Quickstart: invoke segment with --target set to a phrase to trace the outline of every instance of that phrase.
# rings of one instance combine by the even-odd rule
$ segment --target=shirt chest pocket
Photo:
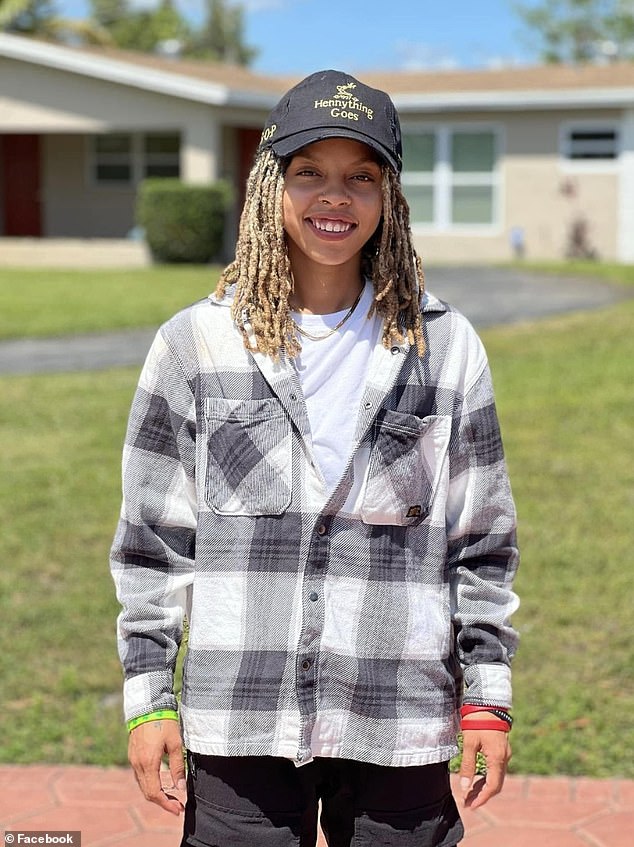
[[[429,416],[422,418],[409,414],[388,410],[373,425],[372,440],[360,511],[362,520],[367,524],[418,525],[428,517],[442,479],[451,431],[451,416]]]
[[[229,400],[225,398],[206,398],[204,403],[206,448],[205,501],[216,513],[234,515],[280,515],[287,509],[291,501],[292,465],[291,423],[279,402],[274,397],[258,400]]]

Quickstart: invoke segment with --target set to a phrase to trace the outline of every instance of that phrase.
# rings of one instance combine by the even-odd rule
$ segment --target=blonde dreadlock
[[[271,150],[264,150],[257,157],[247,182],[246,197],[241,217],[235,259],[222,273],[215,296],[222,299],[229,285],[235,285],[232,315],[243,336],[246,347],[277,359],[283,347],[290,357],[295,357],[302,350],[295,325],[290,316],[289,297],[294,289],[283,224],[284,167],[282,162]],[[384,167],[382,187],[383,199],[382,224],[363,249],[362,273],[373,281],[375,295],[370,314],[376,313],[384,319],[383,343],[386,347],[402,341],[405,335],[423,357],[425,350],[420,309],[424,285],[422,263],[413,248],[409,223],[409,209],[396,174],[388,167]]]

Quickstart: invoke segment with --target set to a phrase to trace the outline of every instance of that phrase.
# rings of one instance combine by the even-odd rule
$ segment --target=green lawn
[[[515,666],[516,726],[513,732],[513,772],[634,777],[634,726],[628,718],[634,711],[634,605],[631,601],[634,415],[632,389],[634,382],[634,299],[607,309],[483,332],[490,355],[509,465],[518,506],[523,563],[517,585],[523,603],[515,621],[523,637]],[[126,419],[138,371],[137,367],[99,372],[0,378],[0,509],[3,531],[0,535],[0,664],[0,708],[8,729],[0,737],[0,762],[50,761],[109,764],[125,762],[126,736],[121,724],[120,673],[114,642],[115,601],[106,561],[119,507],[119,460]],[[52,309],[60,312],[66,299],[61,287]]]
[[[634,505],[634,465],[631,458],[634,441],[634,358],[631,351],[634,334],[634,301],[629,301],[599,312],[565,317],[527,326],[490,331],[483,335],[492,363],[509,465],[518,507],[523,563],[517,583],[523,606],[515,619],[523,637],[515,668],[516,727],[514,768],[522,772],[634,776],[634,723],[620,718],[634,710],[634,605],[632,601],[632,513]]]
[[[28,336],[51,336],[119,329],[157,326],[181,308],[209,294],[216,285],[221,268],[202,266],[159,266],[145,269],[78,271],[19,269],[0,269],[0,339]]]

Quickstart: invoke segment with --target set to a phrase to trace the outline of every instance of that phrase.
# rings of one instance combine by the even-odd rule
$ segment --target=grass
[[[516,585],[523,601],[515,620],[523,638],[514,669],[516,703],[512,771],[522,773],[634,777],[634,726],[626,717],[634,711],[634,608],[631,601],[631,519],[634,497],[632,386],[634,374],[631,339],[634,335],[634,299],[607,309],[483,332],[490,356],[509,465],[518,507],[523,563]],[[15,762],[51,761],[108,764],[125,762],[126,737],[121,724],[120,673],[114,645],[114,620],[118,610],[105,560],[119,509],[119,452],[138,369],[130,368],[99,372],[0,378],[0,509],[3,531],[0,535],[0,663],[0,709],[10,730],[0,737],[0,761]]]
[[[634,504],[634,469],[631,460],[634,426],[632,391],[634,373],[631,340],[634,329],[634,302],[630,300],[615,307],[590,314],[572,315],[531,325],[490,331],[484,334],[493,367],[509,465],[518,508],[523,562],[517,584],[523,604],[515,619],[523,637],[514,672],[517,723],[514,731],[515,769],[522,772],[634,776],[634,725],[621,717],[634,709],[634,653],[631,636],[634,629],[634,608],[631,601],[632,515]]]
[[[65,375],[1,378],[0,433],[3,447],[0,457],[0,512],[4,529],[0,541],[0,612],[3,622],[0,637],[2,715],[8,718],[0,746],[0,759],[11,762],[44,761],[111,763],[124,760],[124,739],[121,729],[120,672],[113,641],[116,606],[105,558],[117,518],[119,494],[118,467],[126,416],[136,376],[132,369]]]
[[[138,270],[112,270],[78,271],[19,269],[0,269],[0,339],[65,335],[119,329],[158,326],[182,307],[205,296],[215,288],[221,268],[204,266],[176,267],[159,266]]]

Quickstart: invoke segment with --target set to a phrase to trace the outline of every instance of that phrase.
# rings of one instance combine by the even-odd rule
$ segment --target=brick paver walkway
[[[28,766],[0,766],[0,831],[78,830],[82,832],[82,847],[178,847],[181,822],[143,799],[129,769],[38,765]],[[467,833],[462,845],[466,847],[627,847],[634,842],[634,781],[510,776],[503,793],[478,812],[462,811]]]

